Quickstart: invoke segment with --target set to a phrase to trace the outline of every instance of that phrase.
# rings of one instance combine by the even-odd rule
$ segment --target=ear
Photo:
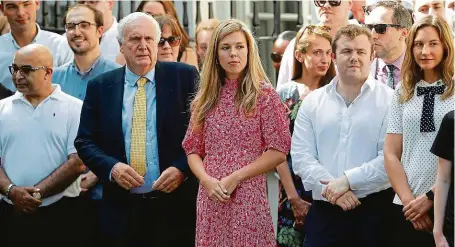
[[[294,52],[294,56],[301,64],[304,60],[303,55],[303,53],[297,50]]]
[[[3,14],[4,14],[4,10],[3,5],[1,0],[0,2],[0,10],[2,13]]]
[[[352,8],[352,4],[353,6],[352,1],[353,0],[349,0],[348,3],[349,10],[353,9]]]
[[[103,36],[104,32],[104,28],[105,27],[101,26],[97,28],[98,38],[101,38]]]
[[[37,10],[41,9],[40,8],[40,1],[39,0],[35,0],[36,6],[37,6]]]
[[[332,62],[336,65],[336,56],[334,52],[332,52],[331,55]]]
[[[46,69],[45,79],[47,79],[47,77],[51,77],[49,78],[52,79],[53,69],[54,68],[50,68],[50,67]]]
[[[401,37],[405,39],[408,37],[409,31],[408,29],[404,28],[402,29],[402,33]]]

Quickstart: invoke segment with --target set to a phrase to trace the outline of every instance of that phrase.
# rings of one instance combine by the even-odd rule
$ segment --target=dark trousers
[[[148,246],[171,247],[194,247],[195,243],[196,209],[196,188],[194,183],[190,187],[186,184],[196,182],[187,180],[183,186],[172,193],[168,194],[156,191],[143,195],[130,195],[122,201],[105,199],[102,201],[101,212],[102,220],[101,224],[102,234],[102,246]]]
[[[80,209],[79,198],[73,198],[63,197],[62,199],[48,206],[39,208],[32,214],[17,213],[13,206],[3,201],[0,207],[1,215],[1,225],[5,225],[2,230],[6,236],[2,241],[2,246],[13,247],[20,247],[39,246],[43,245],[47,247],[54,247],[66,246],[73,247],[81,246],[81,235],[85,231],[81,228],[79,215]]]
[[[360,199],[361,205],[352,210],[344,212],[339,206],[322,201],[314,201],[306,217],[304,228],[306,235],[303,246],[308,247],[381,247],[388,246],[389,236],[387,229],[387,205],[392,204],[393,190],[389,189],[368,196],[364,198]]]
[[[414,227],[412,223],[406,220],[402,211],[404,206],[394,204],[393,207],[392,217],[393,221],[392,227],[393,231],[394,247],[434,247],[435,245],[433,236],[431,232],[417,231]]]
[[[100,229],[101,225],[100,224],[101,218],[100,214],[101,200],[92,200],[90,193],[80,195],[80,204],[81,218],[79,219],[81,222],[82,231],[80,236],[84,243],[84,247],[96,247],[100,246],[101,242],[100,236],[101,234]]]

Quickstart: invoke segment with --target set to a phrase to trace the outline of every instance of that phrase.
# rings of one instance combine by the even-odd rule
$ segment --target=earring
[[[219,65],[218,59],[215,59],[216,64]]]

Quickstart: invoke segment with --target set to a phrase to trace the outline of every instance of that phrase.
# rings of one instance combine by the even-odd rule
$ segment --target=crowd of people
[[[35,20],[40,1],[0,1],[0,9],[10,30],[0,36],[0,236],[3,246],[30,246],[39,242],[51,246],[228,246],[381,247],[385,246],[454,247],[454,87],[455,73],[454,1],[416,0],[410,7],[400,1],[313,1],[320,23],[305,26],[296,32],[286,31],[275,40],[271,56],[278,81],[275,89],[263,67],[255,37],[246,24],[239,20],[203,20],[196,29],[193,47],[171,1],[142,1],[136,11],[117,21],[112,13],[114,1],[79,1],[64,14],[65,35],[42,30]],[[276,169],[281,186],[278,227],[275,233],[267,195],[266,172]]]

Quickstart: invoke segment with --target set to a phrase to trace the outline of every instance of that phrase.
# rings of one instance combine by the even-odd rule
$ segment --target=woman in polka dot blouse
[[[433,187],[435,183],[437,170],[437,157],[430,152],[430,150],[444,115],[454,109],[454,59],[454,46],[452,33],[447,22],[438,17],[428,16],[413,25],[409,33],[407,41],[407,48],[402,68],[402,83],[396,90],[389,112],[389,121],[384,150],[385,162],[385,167],[392,186],[396,193],[393,209],[390,216],[395,221],[392,227],[397,228],[392,231],[395,236],[393,238],[396,246],[436,246],[431,233],[433,226],[432,218],[433,196]]]

